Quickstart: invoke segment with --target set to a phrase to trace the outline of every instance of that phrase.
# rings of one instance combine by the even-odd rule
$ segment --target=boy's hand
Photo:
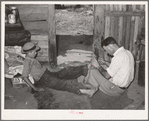
[[[44,91],[44,89],[42,88],[36,88],[33,90],[41,92],[42,91]]]

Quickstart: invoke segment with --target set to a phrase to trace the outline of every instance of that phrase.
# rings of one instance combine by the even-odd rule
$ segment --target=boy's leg
[[[43,75],[40,80],[40,83],[44,83],[44,84],[43,86],[58,90],[65,91],[67,91],[78,94],[79,92],[80,94],[80,90],[78,89],[84,88],[86,88],[82,86],[84,85],[79,84],[77,81],[77,79],[70,80],[62,79],[57,78],[51,74],[47,69],[46,71]]]

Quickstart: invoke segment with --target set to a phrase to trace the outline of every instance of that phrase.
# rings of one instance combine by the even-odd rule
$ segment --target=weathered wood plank
[[[33,42],[34,40],[37,41],[48,41],[48,35],[33,35],[32,34],[31,39]]]
[[[120,18],[116,17],[115,16],[114,25],[114,38],[119,44],[118,39],[118,24],[119,20],[118,19]]]
[[[48,8],[48,12],[47,16],[48,20],[47,18],[48,22],[48,31],[49,29],[48,35],[48,39],[49,53],[49,63],[51,68],[56,68],[57,64],[57,49],[56,36],[56,32],[55,17],[55,9],[54,5],[49,5]]]
[[[39,58],[37,55],[36,59],[40,62],[49,62],[49,60],[48,56],[42,57],[39,56]]]
[[[141,57],[141,60],[145,60],[145,46],[143,46]]]
[[[107,16],[105,18],[105,31],[104,38],[106,38],[110,36],[110,18],[111,17]],[[107,53],[104,52],[104,60],[109,62],[110,60],[109,55],[108,57]],[[106,7],[106,11],[110,10],[110,6],[108,4]]]
[[[41,49],[38,53],[37,57],[41,57],[45,56],[48,57],[48,48],[41,48]]]
[[[122,46],[126,47],[125,46],[126,34],[126,30],[127,18],[125,15],[123,18],[123,28],[122,41]]]
[[[138,51],[136,41],[137,41],[138,31],[139,19],[140,19],[137,15],[135,18],[135,25],[134,32],[133,45],[133,54],[136,59],[137,57],[137,53]]]
[[[20,14],[20,18],[22,22],[28,22],[41,21],[46,21],[47,19],[47,14],[45,13],[28,13],[24,14]]]
[[[108,16],[106,17],[105,18],[105,35],[104,33],[105,37],[105,38],[109,37],[110,33],[110,17]]]
[[[118,40],[119,42],[118,37],[118,26],[119,20],[119,16],[114,16],[114,20],[115,18],[114,23],[114,37],[117,42],[118,43],[119,43]],[[118,5],[114,5],[114,9],[113,7],[114,11],[118,11]]]
[[[139,36],[141,33],[142,27],[145,21],[144,20],[144,16],[140,17],[139,21],[138,34]],[[140,45],[138,49],[138,51],[137,60],[141,60],[141,56],[143,48],[143,45]],[[140,11],[144,11],[144,9],[143,5],[140,5]],[[138,39],[138,41],[139,41],[139,40]]]
[[[17,6],[18,10],[19,10],[19,14],[23,14],[36,13],[47,14],[48,8],[49,7],[45,7],[42,5],[38,6],[40,5],[29,5],[31,6],[28,5],[26,6]]]
[[[119,21],[118,26],[119,30],[118,28],[118,43],[121,47],[122,46],[122,42],[123,28],[123,17],[119,17]],[[119,9],[117,10],[122,11],[122,5],[119,5]]]
[[[132,11],[134,12],[130,11],[126,11],[128,12],[124,11],[120,12],[122,11],[115,11],[111,12],[107,11],[106,13],[105,11],[105,16],[144,16],[145,14],[145,12],[140,11],[142,12],[138,12]]]
[[[125,16],[123,16],[123,29],[122,40],[122,44],[121,42],[122,46],[125,46],[125,41],[126,35],[126,31],[127,17]],[[127,5],[122,5],[122,10],[125,11],[127,10]]]
[[[130,44],[129,49],[132,53],[133,47],[133,42],[134,34],[134,30],[135,18],[133,15],[131,18],[131,23],[130,36]]]
[[[112,15],[110,18],[110,23],[111,21],[110,26],[110,36],[114,37],[114,21],[115,19]],[[110,5],[110,11],[113,11],[113,5]]]
[[[130,37],[130,29],[131,21],[131,17],[129,15],[127,18],[126,31],[126,33],[125,46],[126,49],[129,49]]]
[[[93,34],[94,32],[93,39],[94,42],[93,47],[93,51],[96,51],[94,50],[95,46],[99,49],[99,54],[102,58],[103,56],[103,52],[104,52],[101,46],[101,42],[103,38],[104,40],[104,29],[105,31],[104,26],[104,10],[105,6],[103,5],[94,5],[94,30]]]
[[[48,30],[48,25],[47,27],[48,23],[47,21],[38,21],[36,22],[22,22],[26,30],[39,30],[37,29],[42,30]]]
[[[141,53],[142,55],[143,45],[140,45],[140,47],[138,53],[137,60],[140,61],[141,59],[141,55],[142,57]]]

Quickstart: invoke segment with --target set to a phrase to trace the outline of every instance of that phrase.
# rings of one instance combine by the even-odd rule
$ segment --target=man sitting
[[[98,88],[104,93],[110,96],[118,96],[122,94],[128,87],[132,81],[134,77],[134,59],[132,53],[124,48],[125,47],[119,47],[117,43],[114,38],[110,37],[109,37],[102,41],[101,45],[106,52],[110,55],[113,56],[111,63],[109,63],[100,58],[101,59],[96,60],[94,55],[89,66],[88,75],[84,78],[79,77],[78,80],[80,82],[86,86],[92,88],[90,89],[80,89],[81,93],[83,93],[88,95],[91,97],[98,89]],[[107,67],[105,70],[101,65],[103,64],[107,66]]]

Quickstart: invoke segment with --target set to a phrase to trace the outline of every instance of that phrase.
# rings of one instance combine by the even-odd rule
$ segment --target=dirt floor
[[[51,89],[47,89],[42,97],[38,97],[38,98],[34,95],[30,93],[30,89],[26,86],[21,88],[16,89],[12,87],[11,80],[5,78],[5,109],[38,109],[42,108],[47,109],[122,109],[126,110],[133,109],[144,109],[145,91],[144,87],[139,87],[137,80],[137,74],[134,80],[123,96],[114,98],[105,95],[99,91],[91,98],[85,95],[78,95],[63,91],[59,91]],[[69,66],[77,66],[82,65],[89,62],[91,58],[92,54],[93,30],[93,13],[90,7],[85,10],[81,8],[74,10],[69,9],[59,10],[56,11],[56,21],[57,25],[56,30],[57,35],[59,35],[58,48],[58,56],[57,58],[58,66],[55,70],[50,68],[48,63],[41,63],[45,66],[51,71],[58,71],[64,67]],[[114,105],[113,102],[117,102]],[[31,35],[34,36],[36,35]],[[138,64],[137,67],[138,69]]]

